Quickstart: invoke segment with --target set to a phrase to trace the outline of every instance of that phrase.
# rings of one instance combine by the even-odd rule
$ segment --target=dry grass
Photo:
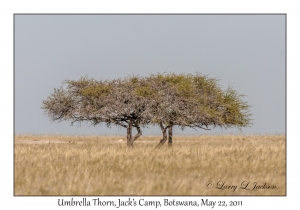
[[[223,136],[174,136],[173,147],[169,149],[166,144],[160,149],[154,149],[160,138],[159,136],[142,136],[135,144],[133,149],[128,149],[125,142],[119,142],[120,136],[71,136],[49,135],[15,135],[14,195],[286,195],[286,153],[285,146],[286,140],[284,135],[270,136],[237,136],[233,135]],[[246,190],[240,188],[243,181],[250,182],[247,188],[253,188],[253,183],[259,181],[259,185],[266,183],[271,186],[276,185],[276,189],[266,189]],[[236,190],[230,189],[216,189],[217,183],[225,182],[223,187],[231,185],[237,186]],[[212,189],[206,189],[209,181],[214,184]]]

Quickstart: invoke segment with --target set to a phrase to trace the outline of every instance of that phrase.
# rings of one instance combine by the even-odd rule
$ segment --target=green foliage
[[[196,74],[196,75],[192,77],[193,82],[195,85],[197,89],[197,91],[204,93],[212,93],[217,94],[215,93],[220,93],[222,92],[220,88],[217,83],[217,79],[211,78],[206,77],[208,76],[199,75],[201,74]]]
[[[185,76],[183,75],[177,75],[173,73],[162,73],[164,74],[159,73],[155,75],[151,75],[151,78],[155,83],[160,84],[166,85],[167,84],[172,84],[173,86],[182,82],[185,78]]]
[[[244,96],[243,95],[239,95],[236,91],[231,88],[233,87],[229,87],[224,94],[224,100],[223,102],[226,108],[224,114],[224,119],[225,123],[237,126],[239,127],[243,127],[249,124],[250,124],[250,118],[251,114],[247,114],[250,106],[245,102],[240,99]]]
[[[93,98],[109,95],[111,91],[111,87],[109,85],[103,84],[96,84],[94,85],[88,86],[84,88],[81,90],[81,94],[86,97],[95,97]]]
[[[54,88],[54,92],[45,100],[42,101],[42,107],[40,108],[44,109],[46,115],[47,114],[53,121],[58,120],[67,119],[70,112],[68,112],[72,109],[73,103],[72,105],[72,101],[66,92],[63,88]]]
[[[147,85],[142,85],[144,86],[138,86],[135,91],[135,94],[138,96],[146,97],[150,97],[154,96],[155,92],[152,88],[151,90],[151,87]]]
[[[95,80],[91,79],[89,79],[86,75],[85,77],[81,77],[78,81],[74,80],[66,80],[62,83],[64,84],[67,84],[68,89],[77,88],[83,88],[89,86],[91,84],[96,82]]]
[[[177,85],[178,85],[177,87],[179,94],[186,98],[188,98],[194,96],[194,93],[195,89],[192,83],[189,81],[185,79],[181,80]]]
[[[137,77],[132,77],[131,79],[130,77],[130,82],[134,84],[138,83],[139,82],[139,78]]]
[[[173,73],[166,73],[162,74],[158,73],[159,74],[153,75],[152,74],[151,78],[157,86],[162,87],[162,89],[166,89],[164,88],[170,89],[174,89],[176,90],[178,95],[181,96],[188,98],[194,95],[195,88],[192,83],[189,75],[185,75],[183,74],[177,75]]]

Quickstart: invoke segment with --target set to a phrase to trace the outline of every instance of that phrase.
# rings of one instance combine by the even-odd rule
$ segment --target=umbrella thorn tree
[[[168,137],[168,143],[170,147],[172,144],[172,130],[173,126],[178,126],[182,129],[188,127],[196,129],[197,128],[208,130],[212,127],[218,127],[227,128],[235,126],[239,128],[250,125],[249,105],[242,100],[243,95],[240,95],[230,87],[224,91],[219,87],[217,79],[207,77],[209,76],[198,74],[182,74],[166,73],[162,74],[158,73],[143,79],[151,91],[156,93],[156,97],[153,98],[150,108],[153,116],[150,123],[158,125],[161,129],[163,137],[157,147],[163,146]]]
[[[75,122],[81,122],[85,121],[95,126],[104,122],[108,128],[112,124],[123,127],[127,129],[127,145],[132,146],[134,141],[138,139],[142,135],[141,126],[147,125],[150,121],[150,116],[145,113],[146,110],[147,98],[136,97],[132,92],[137,92],[140,86],[138,78],[136,82],[132,82],[132,78],[117,79],[111,80],[100,80],[90,79],[86,77],[82,77],[78,81],[72,80],[65,80],[62,87],[58,89],[54,89],[54,92],[45,100],[43,102],[42,108],[49,117],[54,121],[59,120],[66,120],[71,121],[71,126]],[[132,129],[134,126],[138,132],[136,135],[132,136]]]
[[[190,74],[158,73],[146,77],[132,76],[121,79],[105,80],[96,80],[83,77],[78,80],[65,80],[62,87],[55,89],[53,93],[44,101],[42,107],[47,115],[54,121],[68,120],[72,123],[86,121],[95,126],[104,122],[108,128],[113,124],[127,129],[127,146],[131,147],[135,141],[142,135],[141,127],[144,127],[150,124],[159,126],[162,132],[162,138],[157,146],[158,147],[162,146],[167,140],[170,147],[172,144],[172,135],[173,126],[178,126],[182,129],[188,127],[196,129],[197,128],[208,130],[212,127],[221,127],[227,128],[235,126],[239,128],[250,125],[249,105],[242,100],[243,95],[239,95],[232,87],[222,90],[217,83],[219,80],[200,74]],[[132,137],[132,129],[134,126],[137,130],[137,134]]]

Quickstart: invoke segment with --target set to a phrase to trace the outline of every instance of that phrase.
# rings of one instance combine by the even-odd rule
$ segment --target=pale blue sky
[[[253,121],[252,127],[244,128],[241,132],[235,129],[203,131],[185,130],[175,129],[174,134],[214,134],[219,133],[256,134],[278,134],[285,133],[285,40],[285,15],[15,15],[15,133],[28,133],[41,134],[45,133],[76,134],[116,134],[125,135],[125,130],[113,126],[110,130],[104,126],[90,127],[84,124],[71,126],[69,122],[52,123],[41,108],[42,101],[52,92],[54,87],[59,87],[65,79],[78,79],[86,74],[90,77],[108,79],[122,77],[133,74],[146,75],[159,72],[192,73],[198,72],[221,79],[219,83],[225,89],[229,84],[240,93],[246,95],[244,99],[250,104]],[[144,134],[161,134],[158,128],[150,127],[142,130]]]

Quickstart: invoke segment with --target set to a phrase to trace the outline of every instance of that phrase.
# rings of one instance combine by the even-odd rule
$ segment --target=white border
[[[0,27],[1,25],[0,54],[1,61],[0,76],[1,79],[0,88],[1,103],[0,116],[4,116],[0,122],[2,144],[0,154],[1,175],[0,206],[5,207],[2,209],[14,209],[18,207],[30,207],[30,209],[53,209],[57,208],[57,197],[14,197],[13,194],[13,14],[16,13],[287,13],[287,53],[288,57],[287,64],[288,69],[287,76],[288,86],[287,101],[288,99],[287,116],[288,121],[287,138],[288,166],[287,171],[288,177],[287,184],[287,197],[203,197],[213,200],[242,200],[244,205],[242,209],[282,209],[288,206],[298,206],[298,194],[300,189],[297,189],[299,173],[298,164],[299,152],[299,141],[297,133],[297,118],[299,104],[297,98],[299,98],[299,90],[298,85],[299,79],[299,36],[299,7],[297,7],[296,1],[264,1],[260,0],[242,1],[238,0],[232,1],[217,0],[211,1],[192,1],[182,0],[164,1],[160,0],[144,1],[137,0],[125,1],[120,0],[116,1],[93,1],[89,0],[81,1],[64,1],[60,0],[44,1],[33,0],[25,1],[17,0],[11,1],[5,0],[0,3]],[[177,199],[186,200],[191,200],[200,199],[200,197],[176,197]],[[162,200],[163,196],[156,199]],[[111,198],[105,197],[106,201]],[[157,197],[151,197],[153,200]],[[114,197],[110,199],[118,199]]]

